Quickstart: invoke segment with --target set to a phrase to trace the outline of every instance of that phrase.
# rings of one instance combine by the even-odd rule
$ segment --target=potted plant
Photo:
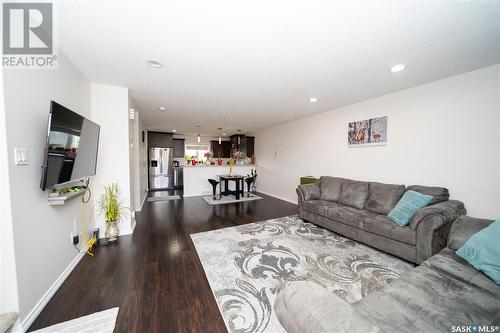
[[[210,160],[212,156],[212,153],[207,151],[207,152],[204,153],[204,157],[206,158],[205,165],[209,165],[210,164]]]
[[[54,198],[59,197],[59,192],[56,188],[52,188],[50,191],[49,196],[49,198]]]
[[[105,235],[109,242],[115,241],[119,233],[118,222],[124,217],[128,214],[128,209],[122,205],[118,198],[118,193],[119,191],[117,183],[112,183],[111,185],[105,186],[105,193],[101,195],[100,200],[99,198],[100,213],[104,213],[105,220],[106,224]]]
[[[187,165],[190,165],[191,161],[191,156],[187,155],[186,154],[184,158],[185,160]]]

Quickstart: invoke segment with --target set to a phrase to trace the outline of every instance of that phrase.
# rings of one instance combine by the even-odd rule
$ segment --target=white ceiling
[[[244,1],[233,0],[165,1],[103,1],[86,0],[57,2],[59,46],[91,81],[129,87],[135,106],[150,129],[163,130],[177,129],[179,133],[191,134],[197,132],[196,125],[204,126],[198,131],[203,135],[218,134],[217,127],[223,127],[230,135],[238,129],[248,132],[324,111],[500,62],[500,2],[468,2],[320,1],[260,0]],[[408,70],[395,74],[388,73],[388,67],[398,63],[405,63]],[[144,65],[147,59],[156,59],[164,64],[163,68],[155,69]],[[320,101],[313,104],[307,101],[313,95]],[[165,106],[166,112],[159,112],[159,106]]]

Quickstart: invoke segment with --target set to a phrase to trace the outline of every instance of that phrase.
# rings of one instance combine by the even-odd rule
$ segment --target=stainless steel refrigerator
[[[150,190],[155,190],[170,189],[174,188],[173,165],[173,148],[149,148],[149,186]]]

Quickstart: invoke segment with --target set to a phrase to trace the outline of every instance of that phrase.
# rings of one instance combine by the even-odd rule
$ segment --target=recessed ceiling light
[[[394,73],[396,73],[404,70],[407,67],[403,64],[397,64],[393,66],[389,69],[389,72]]]
[[[175,133],[176,131],[176,129],[174,129],[171,131]]]
[[[224,133],[223,132],[223,136],[226,136],[228,134]]]
[[[160,62],[156,60],[149,60],[145,62],[147,63],[146,64],[150,66],[151,67],[155,68],[159,68],[163,67],[163,64]]]
[[[312,103],[316,103],[318,100],[318,98],[314,97],[313,97],[309,99],[309,102]]]
[[[162,112],[166,110],[166,108],[162,106],[158,108],[160,109],[158,110],[162,111]]]

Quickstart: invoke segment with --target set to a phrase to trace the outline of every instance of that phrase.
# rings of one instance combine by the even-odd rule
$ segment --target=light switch
[[[28,163],[28,153],[27,149],[23,148],[16,148],[14,149],[15,159],[15,165],[27,165]]]

